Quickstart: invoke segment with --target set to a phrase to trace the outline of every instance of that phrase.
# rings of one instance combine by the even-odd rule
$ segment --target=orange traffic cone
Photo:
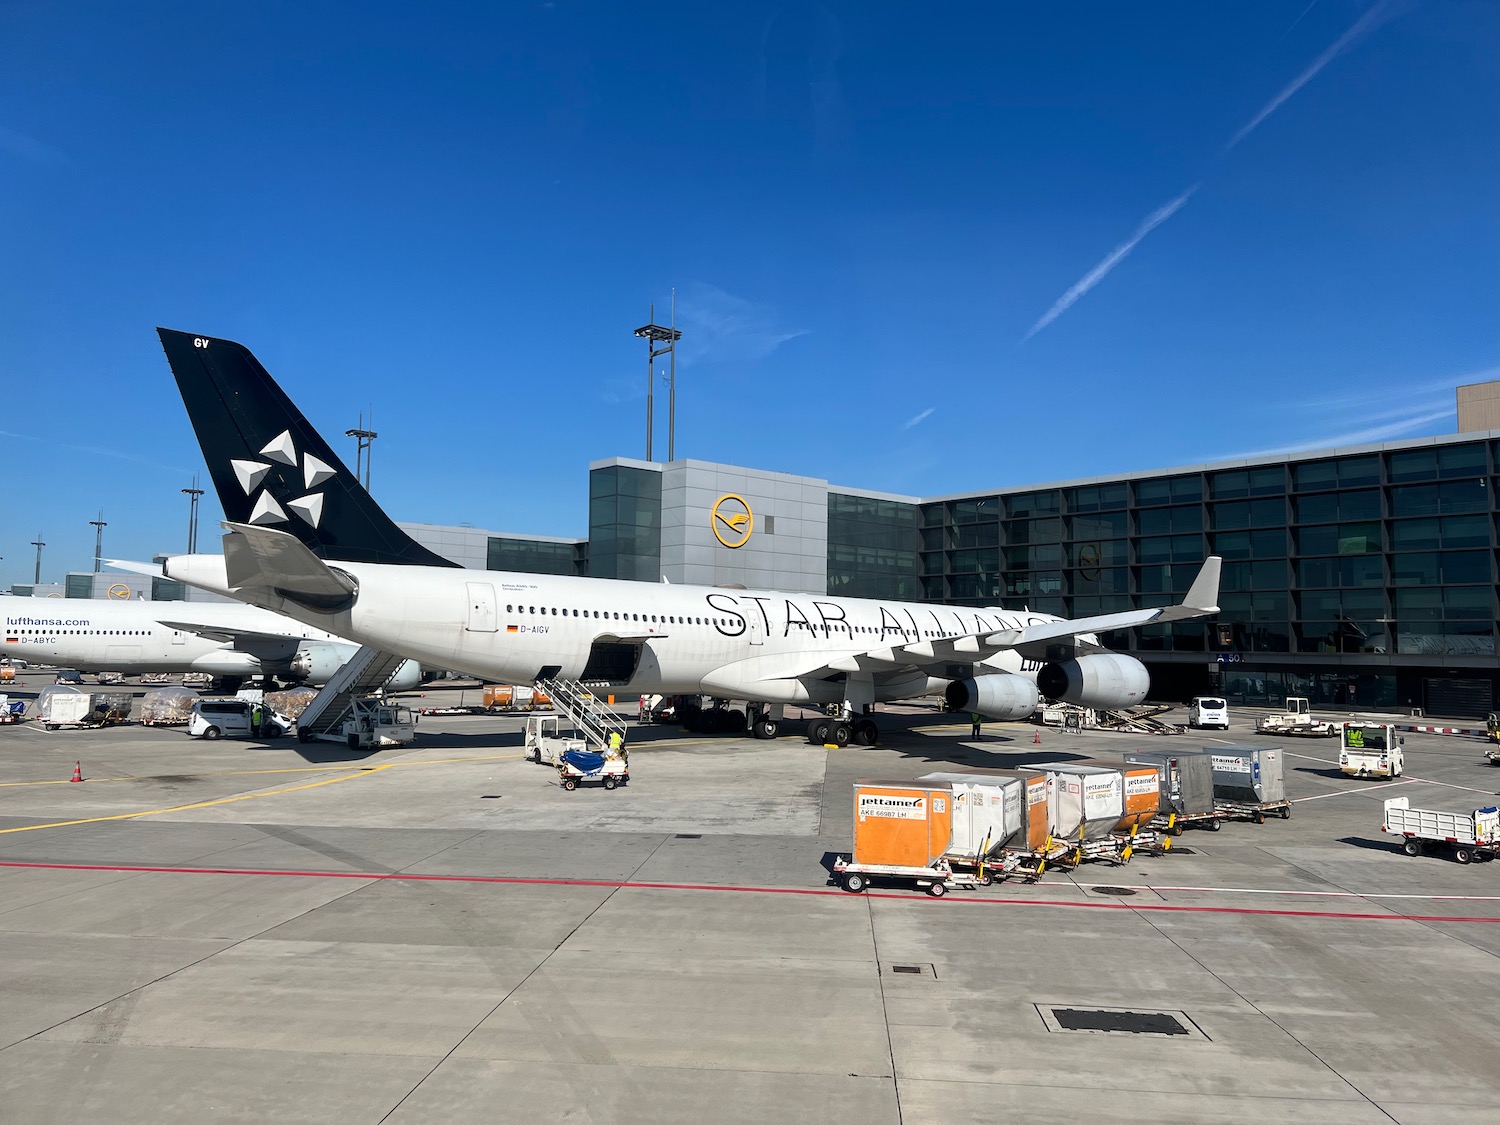
[[[73,775],[70,779],[70,782],[82,782],[85,780],[81,773],[81,760],[76,760]]]
[[[1039,729],[1034,733],[1033,744],[1041,744],[1040,732]]]

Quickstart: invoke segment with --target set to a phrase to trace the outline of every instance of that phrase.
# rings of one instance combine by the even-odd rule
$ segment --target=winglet
[[[1222,561],[1220,556],[1209,556],[1183,599],[1183,605],[1207,613],[1217,613]]]

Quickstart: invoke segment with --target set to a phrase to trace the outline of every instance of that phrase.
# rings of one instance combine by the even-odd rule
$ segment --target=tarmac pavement
[[[1417,806],[1465,809],[1492,802],[1500,778],[1477,739],[1407,734],[1407,779],[1382,784],[1339,776],[1334,741],[1285,740],[1293,817],[1183,834],[1169,853],[934,898],[896,887],[853,896],[831,886],[827,864],[850,846],[852,780],[1158,749],[1254,741],[1245,712],[1227,736],[1069,735],[1019,724],[987,724],[983,741],[932,710],[897,708],[877,749],[807,746],[791,721],[773,742],[645,728],[632,733],[630,786],[563,792],[553,772],[520,759],[517,717],[424,717],[417,747],[371,755],[277,743],[201,742],[161,727],[49,732],[0,726],[0,1116],[18,1122],[832,1121],[883,1122],[1274,1121],[1435,1124],[1494,1110],[1500,1100],[1492,1015],[1500,987],[1500,866],[1403,856],[1380,831],[1382,800],[1403,793]],[[1182,1013],[1182,1035],[1060,1031],[1052,1008]],[[76,758],[89,781],[67,783]]]

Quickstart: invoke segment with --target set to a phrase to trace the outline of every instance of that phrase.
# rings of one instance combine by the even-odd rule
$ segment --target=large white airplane
[[[246,347],[227,340],[158,329],[226,516],[225,554],[169,556],[162,568],[169,577],[273,610],[367,645],[496,681],[526,683],[555,676],[609,684],[620,694],[687,693],[748,702],[755,736],[774,737],[784,704],[839,705],[839,715],[811,722],[808,737],[817,742],[876,741],[873,704],[940,693],[955,707],[1002,719],[1029,716],[1041,695],[1096,707],[1124,707],[1143,701],[1150,683],[1144,664],[1100,646],[1097,633],[1216,614],[1220,559],[1209,557],[1181,604],[1067,620],[1038,613],[812,595],[460,569],[413,541],[387,517]]]
[[[272,677],[288,682],[323,684],[359,647],[321,628],[246,604],[33,598],[8,598],[3,604],[3,640],[0,655],[93,672],[109,670],[130,674],[166,672],[202,672],[221,679],[231,690],[248,677]],[[406,690],[419,682],[420,668],[410,660],[398,669],[388,687],[392,690]]]

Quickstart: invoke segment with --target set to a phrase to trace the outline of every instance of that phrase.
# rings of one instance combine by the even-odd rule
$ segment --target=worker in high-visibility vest
[[[616,730],[612,730],[608,737],[608,742],[609,756],[614,757],[621,757],[624,739],[622,731]]]

